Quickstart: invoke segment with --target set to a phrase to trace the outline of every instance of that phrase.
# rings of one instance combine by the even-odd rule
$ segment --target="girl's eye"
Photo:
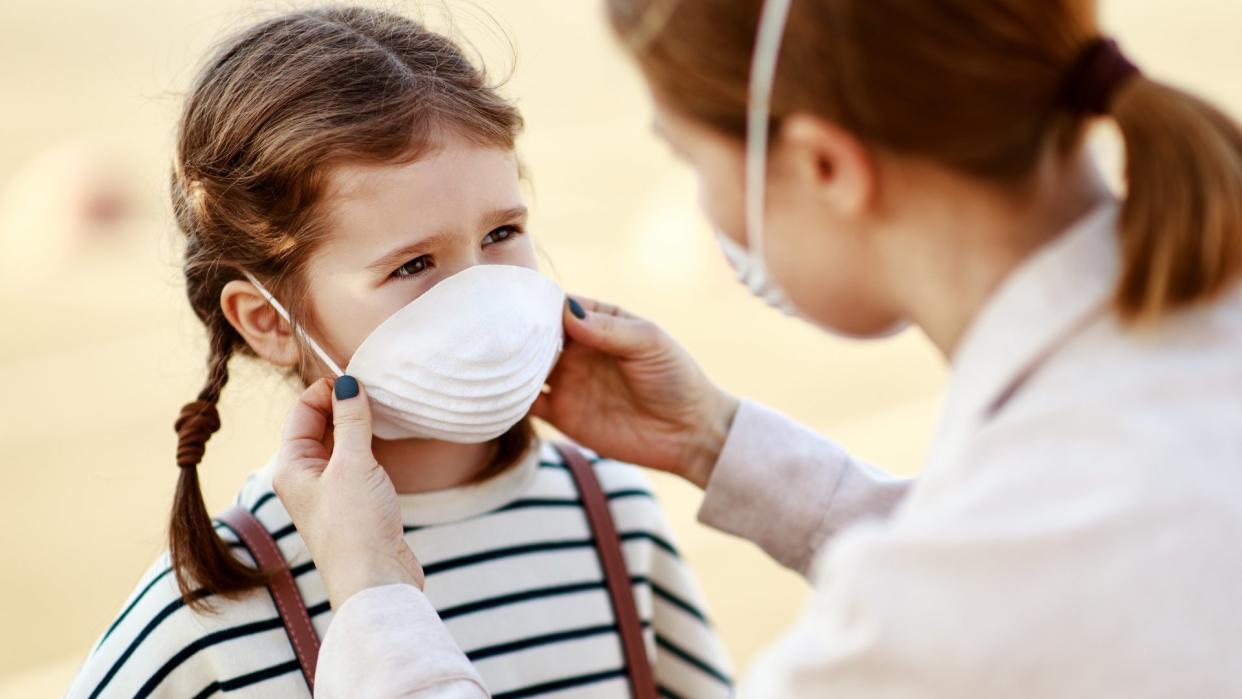
[[[521,234],[521,230],[517,226],[507,225],[496,229],[488,233],[482,242],[484,248],[492,244],[502,242]]]
[[[423,255],[404,264],[396,269],[390,276],[393,278],[411,278],[419,275],[431,267],[431,259],[429,255]]]

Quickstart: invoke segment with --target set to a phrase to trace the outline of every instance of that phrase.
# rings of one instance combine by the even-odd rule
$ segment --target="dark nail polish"
[[[337,400],[346,400],[354,397],[359,394],[359,388],[357,380],[353,377],[348,375],[343,375],[335,380],[334,390]]]
[[[571,297],[568,300],[568,305],[571,313],[580,320],[584,320],[586,317],[586,312],[579,302]]]

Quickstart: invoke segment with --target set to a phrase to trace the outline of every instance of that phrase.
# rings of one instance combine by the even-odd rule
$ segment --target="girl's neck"
[[[377,460],[389,475],[398,494],[409,494],[446,489],[460,486],[472,481],[487,468],[495,454],[496,447],[492,441],[479,444],[461,444],[442,441],[413,439],[393,441],[374,439],[372,449]]]

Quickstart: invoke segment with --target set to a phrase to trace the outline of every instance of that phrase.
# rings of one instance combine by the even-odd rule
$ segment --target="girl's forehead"
[[[389,247],[395,243],[411,243],[434,236],[474,235],[501,211],[513,212],[524,209],[517,158],[512,150],[481,146],[463,141],[451,141],[408,162],[342,164],[332,170],[324,209],[330,234],[327,246],[345,239],[356,254],[372,254],[375,248]]]
[[[519,170],[516,155],[511,149],[477,145],[461,139],[452,139],[411,159],[385,163],[343,163],[333,167],[329,176],[328,196],[335,204],[362,201],[373,204],[390,197],[403,200],[420,194],[437,199],[454,194],[461,198],[487,197],[519,185]]]

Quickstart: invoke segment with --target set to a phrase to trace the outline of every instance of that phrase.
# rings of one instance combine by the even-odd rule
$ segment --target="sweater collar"
[[[541,440],[535,439],[520,462],[498,475],[481,482],[446,489],[412,494],[397,494],[404,526],[417,527],[446,523],[468,519],[502,507],[517,499],[530,490],[537,475],[541,459],[547,455],[545,445]],[[277,458],[274,454],[263,469],[251,475],[242,489],[238,501],[251,506],[263,499],[262,507],[256,514],[270,531],[275,531],[289,524],[289,515],[277,498],[267,495],[273,493],[272,476]]]
[[[972,321],[952,358],[953,378],[946,407],[946,419],[956,424],[977,424],[993,416],[1020,389],[1024,381],[1066,341],[1099,315],[1108,311],[1119,268],[1119,252],[1116,238],[1118,203],[1111,198],[1085,214],[1065,232],[1030,256],[1002,282]]]
[[[401,508],[403,523],[407,526],[425,526],[463,520],[497,509],[517,499],[530,489],[532,481],[536,477],[541,456],[541,443],[535,440],[519,463],[500,474],[481,482],[440,490],[411,494],[398,494],[398,500]]]

